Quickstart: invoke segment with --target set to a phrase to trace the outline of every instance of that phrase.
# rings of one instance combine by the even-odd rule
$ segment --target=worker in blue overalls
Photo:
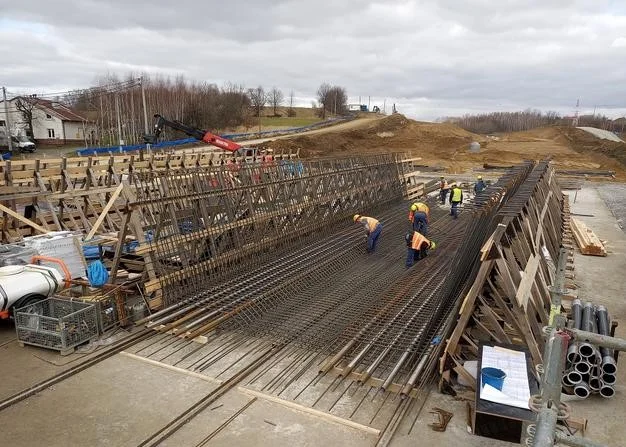
[[[428,239],[423,235],[415,230],[414,232],[410,232],[405,235],[405,239],[407,246],[407,256],[405,265],[408,268],[412,267],[415,262],[426,257],[429,250],[434,250],[436,247],[436,243]]]
[[[422,202],[416,202],[411,205],[409,213],[409,220],[412,225],[412,229],[421,233],[422,234],[426,235],[428,231],[429,217],[429,213],[430,211],[428,205]]]
[[[376,244],[379,237],[382,231],[382,224],[376,219],[371,217],[363,216],[356,214],[353,217],[353,221],[360,224],[364,227],[367,237],[367,252],[372,254],[375,250]]]

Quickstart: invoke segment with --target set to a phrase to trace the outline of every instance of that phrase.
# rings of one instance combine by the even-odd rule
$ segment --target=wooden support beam
[[[2,211],[16,219],[42,233],[45,234],[49,232],[48,230],[26,218],[9,208],[1,204],[0,205],[0,211]]]
[[[95,223],[88,234],[85,238],[86,241],[92,239],[98,229],[104,220],[106,216],[117,199],[121,193],[124,187],[124,183],[120,183],[105,206]]]

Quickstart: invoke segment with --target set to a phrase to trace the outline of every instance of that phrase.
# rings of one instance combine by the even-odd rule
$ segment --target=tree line
[[[141,143],[145,132],[142,87],[145,98],[149,132],[152,132],[153,114],[158,113],[171,120],[177,120],[194,127],[219,132],[229,131],[242,126],[247,129],[258,125],[261,116],[296,116],[294,91],[290,91],[287,97],[277,86],[267,90],[263,87],[247,88],[239,84],[227,83],[221,87],[212,83],[187,80],[183,76],[143,75],[140,84],[138,75],[130,73],[123,77],[111,74],[99,77],[94,86],[86,89],[73,91],[54,99],[71,107],[92,122],[96,130],[89,143],[103,145],[117,145],[120,139],[126,144]],[[329,114],[339,115],[347,112],[347,94],[344,88],[323,83],[317,91],[317,102],[314,106],[318,115],[324,119]],[[182,134],[170,129],[164,129],[164,139],[180,138]],[[118,129],[118,116],[120,121],[121,135]]]
[[[544,112],[529,109],[524,111],[512,112],[496,112],[473,115],[468,114],[461,117],[448,117],[443,120],[475,133],[484,134],[523,131],[541,127],[556,126],[571,126],[574,122],[574,117],[563,117],[553,111]],[[578,116],[577,126],[595,127],[619,133],[624,132],[624,119],[613,120],[603,115],[594,114]]]

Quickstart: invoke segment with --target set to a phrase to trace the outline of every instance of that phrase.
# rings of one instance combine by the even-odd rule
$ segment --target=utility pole
[[[146,104],[145,91],[143,79],[143,75],[139,79],[140,83],[142,99],[143,108],[144,122],[144,131],[146,135],[148,135],[150,131],[149,131],[147,115],[147,109]],[[150,144],[146,142],[146,148],[150,153]],[[140,159],[143,160],[143,154],[141,150],[140,153]]]
[[[577,99],[576,105],[576,109],[574,118],[573,123],[573,127],[577,127],[579,122],[579,109],[580,99]]]
[[[122,143],[121,126],[120,114],[119,103],[119,95],[117,92],[115,95],[115,103],[117,119],[118,135],[119,147],[119,151],[122,152],[122,147],[123,141]]]
[[[8,144],[9,152],[12,153],[13,149],[11,136],[10,131],[10,118],[8,108],[6,92],[6,88],[4,87],[2,88],[3,92],[4,108],[6,116],[5,127],[6,125],[6,135],[8,142]]]
[[[383,108],[383,114],[386,114],[386,98],[384,99]]]
[[[146,134],[150,133],[149,132],[147,113],[146,102],[144,85],[143,81],[143,77],[139,77],[141,89],[143,107],[144,121],[144,129]]]

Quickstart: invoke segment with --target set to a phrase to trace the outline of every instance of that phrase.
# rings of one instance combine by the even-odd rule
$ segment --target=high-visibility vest
[[[364,223],[366,223],[369,232],[375,231],[374,230],[379,223],[380,222],[376,219],[371,217],[366,217],[364,216],[359,219],[359,222]]]
[[[411,243],[411,248],[415,250],[420,250],[423,243],[426,242],[430,247],[430,241],[424,236],[420,233],[416,231],[414,231]]]
[[[429,218],[429,208],[425,203],[419,202],[416,204],[418,208],[417,211],[425,212],[424,213],[428,216],[426,217]]]
[[[460,202],[462,197],[462,190],[458,187],[456,187],[452,189],[451,202]]]
[[[412,222],[414,221],[414,213],[417,212],[422,212],[426,214],[428,220],[429,218],[429,208],[425,203],[419,202],[418,202],[411,204],[416,206],[418,210],[414,211],[410,210],[408,216],[409,221]]]

